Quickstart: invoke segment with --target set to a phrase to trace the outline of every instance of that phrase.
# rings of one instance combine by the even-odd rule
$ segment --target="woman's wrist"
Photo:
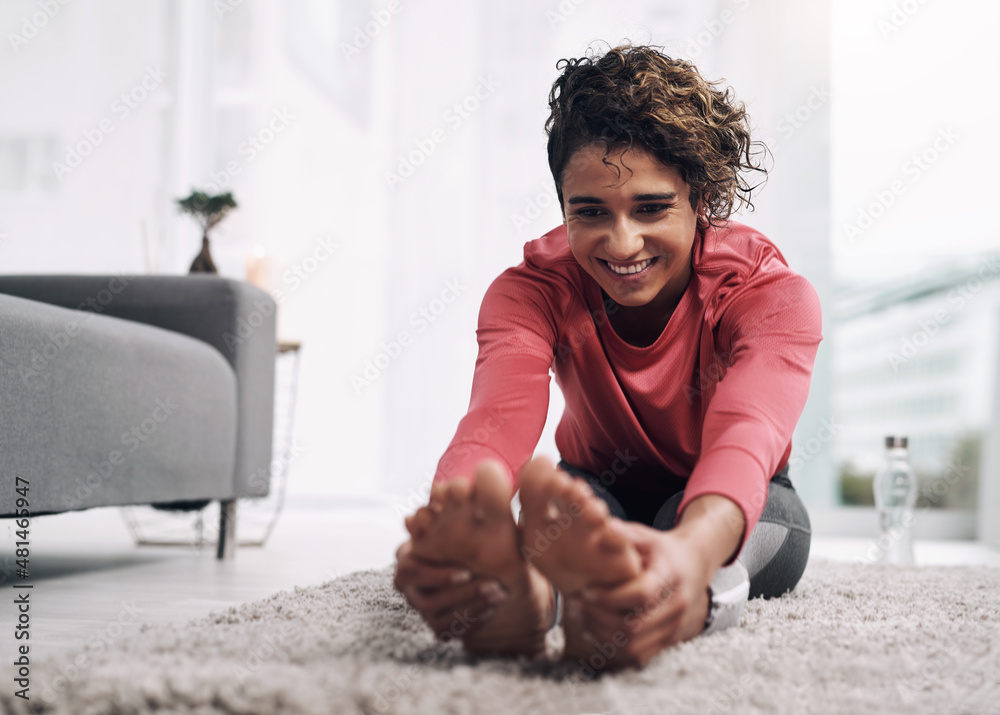
[[[746,524],[742,509],[732,500],[721,495],[709,494],[697,498],[688,504],[673,531],[676,537],[685,542],[698,556],[700,561],[705,567],[706,583],[710,581],[716,570],[734,559],[738,554],[739,548],[742,543]]]

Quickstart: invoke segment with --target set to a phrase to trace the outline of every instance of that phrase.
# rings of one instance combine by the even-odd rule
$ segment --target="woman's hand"
[[[495,607],[502,589],[499,583],[488,579],[474,578],[471,573],[463,568],[432,562],[412,555],[412,544],[409,539],[398,548],[396,556],[397,560],[394,581],[395,588],[403,594],[409,604],[417,611],[439,639],[449,640],[468,634],[488,622],[495,612]]]
[[[567,599],[566,617],[582,624],[585,638],[615,666],[643,666],[666,647],[693,638],[702,632],[709,608],[708,587],[716,571],[727,561],[734,557],[741,542],[745,526],[742,510],[732,501],[719,495],[706,495],[693,500],[686,508],[674,530],[664,532],[633,522],[616,522],[638,550],[643,562],[642,572],[636,577],[614,587],[585,589],[579,598]]]
[[[634,543],[643,560],[643,570],[639,576],[615,587],[606,588],[592,587],[584,590],[580,597],[566,600],[566,617],[583,623],[584,637],[615,666],[643,666],[665,648],[696,636],[702,631],[708,610],[707,588],[714,572],[683,539],[673,532],[661,532],[637,523],[621,522],[620,526]]]

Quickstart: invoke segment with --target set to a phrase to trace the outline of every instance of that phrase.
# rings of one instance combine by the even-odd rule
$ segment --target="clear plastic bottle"
[[[874,477],[873,486],[875,504],[878,511],[881,532],[878,544],[882,563],[909,565],[914,563],[912,540],[913,513],[918,491],[916,478],[908,459],[908,441],[906,437],[890,436],[886,438],[886,460]]]

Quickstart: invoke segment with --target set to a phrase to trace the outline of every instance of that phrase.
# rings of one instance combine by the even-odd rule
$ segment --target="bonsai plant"
[[[224,194],[212,195],[202,192],[193,190],[188,197],[176,200],[181,212],[190,214],[197,220],[203,231],[202,247],[192,263],[189,272],[194,273],[219,273],[211,257],[209,246],[209,231],[216,225],[223,220],[230,210],[238,206],[230,191]]]

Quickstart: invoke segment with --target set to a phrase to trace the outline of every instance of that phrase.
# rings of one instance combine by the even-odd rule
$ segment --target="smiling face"
[[[664,317],[664,323],[686,289],[691,275],[691,257],[700,203],[692,207],[687,186],[677,169],[663,164],[646,152],[634,149],[612,152],[606,159],[621,172],[604,163],[605,149],[602,144],[589,144],[576,151],[566,165],[562,182],[563,210],[571,251],[580,264],[616,303],[628,309],[641,309],[633,312]]]

